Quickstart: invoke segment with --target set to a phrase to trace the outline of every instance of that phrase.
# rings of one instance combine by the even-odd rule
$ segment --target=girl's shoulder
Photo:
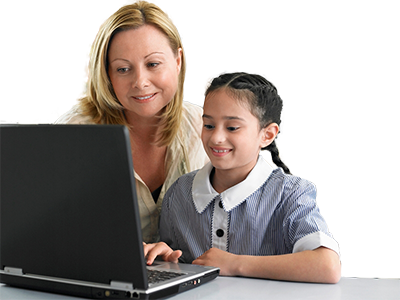
[[[316,185],[312,182],[308,180],[298,176],[284,173],[283,168],[275,168],[272,172],[264,185],[277,188],[282,190],[282,192],[298,191],[315,190],[316,193]]]
[[[198,170],[196,170],[189,173],[187,173],[179,177],[168,189],[163,199],[163,207],[168,208],[172,205],[182,205],[185,203],[191,202],[192,196],[192,184],[195,176]]]
[[[167,192],[166,196],[176,192],[187,194],[189,192],[191,192],[193,181],[195,176],[199,170],[195,170],[195,171],[190,172],[180,176],[170,187]]]
[[[199,169],[192,171],[181,176],[175,181],[174,185],[178,186],[177,187],[177,188],[184,189],[191,189],[195,175],[198,173]]]

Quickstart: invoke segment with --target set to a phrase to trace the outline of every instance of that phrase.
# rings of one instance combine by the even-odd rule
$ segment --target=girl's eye
[[[206,124],[204,124],[204,128],[209,129],[209,130],[214,128],[214,126]]]
[[[238,127],[227,127],[227,130],[232,132],[237,130],[238,129],[240,128]]]

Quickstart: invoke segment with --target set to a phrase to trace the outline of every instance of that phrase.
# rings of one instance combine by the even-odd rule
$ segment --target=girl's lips
[[[231,152],[232,150],[233,149],[220,148],[216,148],[210,147],[214,156],[224,156]]]

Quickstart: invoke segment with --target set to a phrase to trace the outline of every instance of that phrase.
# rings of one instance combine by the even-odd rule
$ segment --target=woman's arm
[[[220,274],[227,276],[237,276],[262,278],[279,280],[309,282],[324,283],[336,283],[340,280],[341,274],[341,265],[339,257],[336,252],[324,247],[320,247],[314,250],[309,250],[291,254],[268,256],[260,256],[236,255],[214,248],[207,251],[193,262],[193,264],[215,266],[221,269]]]

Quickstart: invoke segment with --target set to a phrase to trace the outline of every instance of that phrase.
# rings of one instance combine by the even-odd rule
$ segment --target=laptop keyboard
[[[173,279],[180,276],[185,275],[185,273],[180,273],[164,271],[152,270],[147,270],[148,272],[148,282],[149,284],[153,284],[165,281],[171,279]]]

